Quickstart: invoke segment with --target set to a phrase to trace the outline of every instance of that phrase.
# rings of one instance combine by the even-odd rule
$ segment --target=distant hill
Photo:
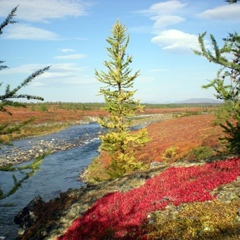
[[[222,103],[222,101],[208,98],[191,98],[189,99],[185,99],[187,100],[176,102],[179,103],[185,103],[189,104],[187,103],[191,104],[192,103],[196,104],[200,103],[198,104],[203,103],[214,104],[218,104]]]

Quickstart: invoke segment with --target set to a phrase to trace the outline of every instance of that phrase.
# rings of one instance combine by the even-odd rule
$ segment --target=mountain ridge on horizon
[[[173,101],[159,102],[155,101],[151,102],[148,102],[148,104],[222,104],[223,102],[223,101],[210,98],[190,98],[185,100],[179,101]]]
[[[208,98],[190,98],[182,101],[178,101],[174,103],[213,103],[218,104],[223,103],[221,102],[223,101],[214,99]]]

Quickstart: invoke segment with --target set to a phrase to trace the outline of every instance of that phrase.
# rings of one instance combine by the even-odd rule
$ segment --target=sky
[[[213,34],[221,47],[223,38],[229,34],[237,31],[240,23],[240,3],[230,5],[223,0],[101,0],[0,0],[0,22],[3,22],[12,9],[18,5],[17,13],[14,19],[17,23],[8,25],[0,36],[0,60],[4,61],[8,68],[0,72],[1,95],[7,84],[14,88],[35,71],[50,65],[50,69],[42,75],[36,78],[20,92],[43,97],[46,102],[103,102],[104,98],[99,93],[100,87],[104,87],[103,83],[98,82],[95,76],[95,70],[107,72],[102,62],[110,60],[106,47],[110,45],[105,41],[111,34],[112,29],[117,20],[126,27],[130,40],[126,53],[134,58],[130,66],[133,74],[140,69],[140,76],[135,79],[134,86],[136,90],[135,99],[139,99],[143,103],[169,103],[181,101],[192,98],[214,98],[214,89],[202,89],[202,85],[206,84],[216,76],[216,72],[220,67],[193,53],[193,49],[199,50],[198,36],[207,30],[205,44],[210,47],[209,34]]]

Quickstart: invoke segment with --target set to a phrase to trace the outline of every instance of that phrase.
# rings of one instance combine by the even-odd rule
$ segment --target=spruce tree
[[[42,97],[25,94],[18,94],[18,91],[24,87],[33,80],[33,79],[42,74],[50,68],[50,66],[48,66],[35,72],[28,77],[20,84],[16,88],[11,89],[9,84],[7,85],[4,93],[0,97],[0,111],[12,115],[12,114],[7,108],[8,106],[19,107],[26,107],[26,104],[21,102],[15,100],[17,99],[25,99],[29,100],[31,99],[44,101]],[[12,165],[4,166],[0,166],[0,171],[9,171],[13,172],[20,171],[28,169],[30,171],[23,173],[24,175],[19,181],[14,175],[12,176],[13,180],[13,187],[6,193],[3,192],[0,185],[0,200],[6,198],[11,195],[15,193],[19,188],[23,182],[34,174],[36,170],[38,170],[40,165],[43,160],[44,154],[34,160],[32,163],[21,167],[13,167]],[[32,121],[32,118],[21,123],[12,125],[8,123],[0,125],[0,135],[8,135],[12,133],[20,130],[23,126]],[[0,25],[0,34],[2,34],[4,29],[7,25],[17,23],[13,19],[18,7],[15,7],[8,15],[6,19]],[[0,70],[6,69],[7,67],[1,59],[0,64]],[[0,83],[0,87],[3,85]]]
[[[13,114],[9,111],[8,111],[6,107],[10,106],[17,107],[26,107],[26,104],[23,103],[19,101],[16,101],[16,99],[38,100],[42,101],[45,100],[41,97],[27,94],[18,94],[18,91],[29,84],[33,79],[42,74],[50,68],[50,66],[48,66],[44,68],[36,71],[29,76],[20,84],[12,89],[8,83],[6,87],[5,92],[1,95],[0,96],[0,111],[6,113],[10,115]],[[7,123],[0,125],[0,135],[7,135],[20,130],[23,126],[32,121],[32,118],[21,123],[12,126],[11,127],[9,123]],[[16,13],[18,6],[17,6],[10,12],[5,20],[0,25],[0,36],[3,32],[3,30],[7,25],[17,23],[13,19]],[[0,60],[0,70],[4,70],[4,69],[8,68],[4,63],[4,61]],[[0,88],[2,85],[2,83],[0,83]]]
[[[231,34],[226,38],[223,39],[224,43],[221,49],[218,45],[216,40],[213,35],[210,35],[213,50],[207,49],[204,43],[204,40],[206,33],[199,35],[200,51],[193,51],[198,55],[203,56],[209,60],[209,61],[220,65],[221,67],[217,74],[216,78],[212,80],[209,84],[204,85],[203,88],[213,87],[216,92],[215,97],[224,101],[224,105],[220,110],[221,115],[218,115],[218,119],[222,120],[222,116],[225,116],[224,121],[220,121],[220,125],[227,134],[225,138],[228,142],[229,151],[232,153],[240,154],[240,37],[237,33]]]
[[[100,151],[107,153],[111,160],[108,170],[110,177],[115,178],[140,168],[144,165],[135,159],[135,153],[138,148],[146,144],[148,140],[146,128],[144,128],[137,132],[131,132],[130,129],[132,117],[139,111],[141,111],[143,107],[140,103],[140,101],[134,99],[134,95],[137,91],[133,89],[134,80],[139,76],[139,71],[138,71],[131,75],[132,70],[128,67],[132,61],[132,57],[125,54],[130,39],[129,35],[126,35],[126,27],[122,25],[117,21],[113,27],[112,32],[112,36],[109,36],[106,40],[109,45],[107,49],[110,60],[108,61],[104,61],[104,65],[107,69],[107,72],[98,72],[96,69],[95,73],[97,80],[104,84],[104,86],[100,88],[100,94],[104,96],[106,106],[105,109],[108,113],[108,116],[104,118],[100,118],[98,122],[103,127],[107,128],[108,132],[100,137],[101,141]]]

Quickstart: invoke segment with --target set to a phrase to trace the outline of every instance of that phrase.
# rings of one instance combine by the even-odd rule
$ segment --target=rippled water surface
[[[38,144],[41,140],[48,141],[54,139],[58,141],[73,142],[81,140],[85,143],[83,145],[64,151],[59,151],[45,157],[45,159],[41,166],[41,168],[35,175],[24,182],[21,187],[16,193],[4,200],[0,200],[0,204],[11,203],[15,203],[14,207],[0,207],[0,237],[4,236],[6,240],[14,239],[17,235],[18,226],[14,224],[13,220],[14,216],[34,198],[39,195],[46,201],[50,199],[58,196],[60,192],[63,192],[70,188],[77,188],[82,186],[84,184],[77,180],[79,175],[84,167],[86,167],[97,154],[97,150],[100,143],[98,136],[101,129],[97,123],[73,126],[60,132],[46,136],[15,141],[13,146],[2,146],[0,154],[4,154],[4,152],[11,152],[14,148],[25,149],[30,149],[33,144]],[[0,185],[5,192],[13,186],[12,175],[14,173],[0,172]],[[22,173],[17,173],[16,177],[20,178]]]

